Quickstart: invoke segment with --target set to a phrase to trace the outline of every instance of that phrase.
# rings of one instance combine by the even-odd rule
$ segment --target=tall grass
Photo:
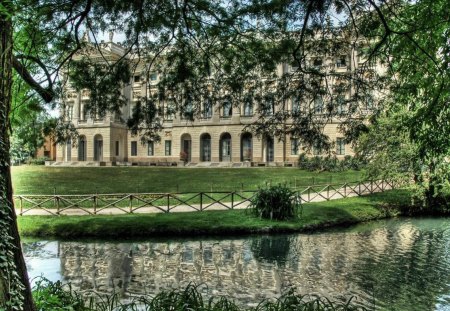
[[[147,311],[261,311],[361,311],[369,310],[364,307],[354,305],[351,298],[345,302],[337,302],[315,296],[299,295],[292,289],[274,301],[264,300],[255,307],[247,308],[236,305],[232,300],[225,297],[215,297],[205,300],[195,284],[190,284],[186,288],[162,292],[153,297],[145,296],[134,298],[127,302],[123,302],[118,294],[103,296],[95,294],[89,298],[84,299],[68,285],[64,285],[59,281],[54,283],[44,278],[36,282],[33,293],[37,309],[43,311],[60,311],[64,310],[81,311],[136,311],[140,310]]]

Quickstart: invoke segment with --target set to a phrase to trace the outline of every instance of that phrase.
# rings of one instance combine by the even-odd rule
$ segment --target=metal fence
[[[238,209],[247,208],[258,191],[254,190],[243,191],[223,191],[186,193],[149,193],[115,194],[67,195],[14,195],[15,205],[20,215],[94,215],[117,214],[148,213],[163,212],[161,213],[196,211],[215,210]],[[372,180],[352,183],[317,185],[294,189],[295,194],[293,198],[298,203],[316,202],[362,195],[398,188],[404,185],[405,181],[383,180]]]

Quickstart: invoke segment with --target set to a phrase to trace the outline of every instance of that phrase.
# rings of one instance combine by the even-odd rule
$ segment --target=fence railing
[[[150,213],[161,212],[165,213],[176,212],[215,210],[238,209],[247,208],[258,191],[254,190],[243,191],[223,191],[187,193],[149,193],[115,194],[67,195],[14,195],[15,205],[20,215],[83,215]],[[354,196],[358,196],[402,187],[407,182],[390,180],[371,180],[361,182],[338,184],[316,185],[295,189],[295,200],[299,203],[305,203],[323,201]]]

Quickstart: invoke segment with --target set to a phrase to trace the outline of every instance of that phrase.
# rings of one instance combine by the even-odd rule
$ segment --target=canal
[[[265,235],[225,238],[154,239],[127,241],[49,241],[23,240],[23,246],[30,278],[43,276],[53,281],[71,282],[73,288],[86,293],[119,293],[125,298],[147,293],[153,294],[162,290],[183,287],[192,282],[200,285],[199,289],[207,298],[213,295],[231,297],[241,305],[254,306],[263,299],[277,297],[293,286],[299,294],[315,294],[336,300],[347,299],[354,296],[354,303],[378,310],[450,310],[450,218],[405,218],[373,222],[352,227],[312,234]]]

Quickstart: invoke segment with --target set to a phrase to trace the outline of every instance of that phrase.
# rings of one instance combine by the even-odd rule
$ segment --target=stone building
[[[193,121],[185,119],[179,114],[165,113],[163,117],[163,128],[160,134],[161,138],[159,142],[148,141],[143,144],[139,136],[133,136],[124,123],[116,115],[108,114],[102,118],[94,118],[84,109],[85,101],[89,100],[89,90],[79,92],[67,85],[63,112],[66,119],[74,124],[79,134],[78,142],[69,141],[65,144],[60,144],[57,149],[56,165],[158,165],[217,166],[292,166],[297,164],[299,154],[303,152],[299,139],[286,135],[281,139],[274,137],[257,137],[249,131],[244,130],[246,126],[257,120],[257,108],[243,102],[240,106],[214,104],[203,108],[200,117],[196,117]],[[156,87],[160,78],[156,72],[150,74],[147,82],[137,69],[129,84],[123,87],[122,93],[127,99],[127,104],[121,108],[122,117],[125,121],[131,114],[134,105],[140,97]],[[337,73],[352,72],[365,60],[353,49],[346,55],[335,58],[329,57],[319,61],[332,66]],[[346,144],[338,128],[341,120],[333,119],[324,126],[324,133],[335,143],[334,152],[338,158],[353,154],[351,147]],[[125,49],[117,43],[102,43],[103,55],[112,60],[122,57]],[[293,69],[289,64],[279,64],[276,71],[279,76]],[[292,110],[298,109],[299,105],[293,98],[286,106]],[[323,102],[313,109],[324,109]],[[318,154],[312,149],[310,154]]]

